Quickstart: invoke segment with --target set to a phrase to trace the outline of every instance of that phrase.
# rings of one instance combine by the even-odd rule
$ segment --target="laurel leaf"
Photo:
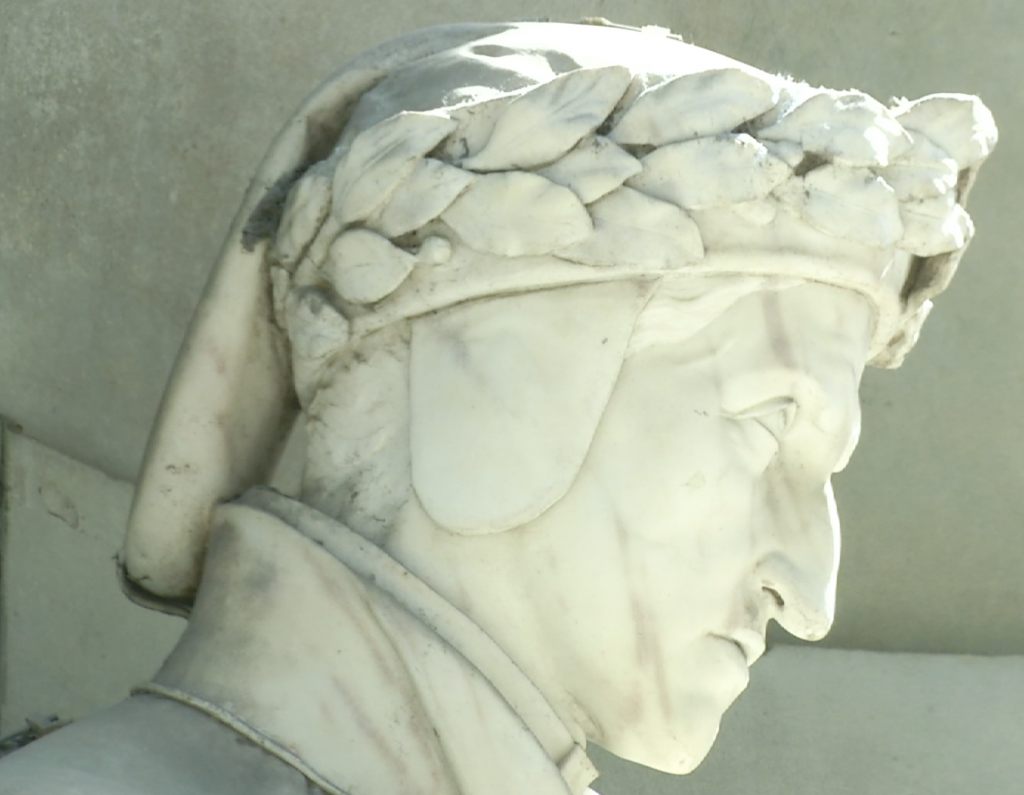
[[[724,68],[683,75],[657,85],[646,91],[627,109],[608,137],[619,144],[646,144],[656,146],[731,132],[745,122],[770,110],[778,101],[778,90],[758,75],[738,68]]]
[[[368,225],[387,237],[394,238],[415,230],[439,216],[476,177],[471,173],[430,158],[420,160],[408,178],[400,184],[374,221]]]
[[[776,123],[759,131],[757,136],[764,141],[787,141],[798,143],[804,150],[828,159],[840,160],[848,165],[860,167],[885,167],[905,153],[910,148],[911,142],[909,135],[887,109],[876,100],[860,92],[852,91],[839,92],[823,90],[813,95],[789,111]]]
[[[581,241],[556,253],[558,257],[595,266],[630,266],[646,268],[674,268],[701,260],[705,254],[700,231],[693,219],[676,205],[653,198],[631,188],[620,187],[589,207],[595,226],[595,232]]]
[[[538,171],[541,176],[573,190],[584,204],[590,204],[623,184],[625,180],[641,171],[643,167],[639,161],[606,138],[599,136],[588,136],[566,155],[551,165]]]
[[[321,266],[326,259],[330,246],[344,228],[334,215],[329,215],[321,226],[310,246],[303,261],[308,260],[317,266]]]
[[[402,112],[363,131],[354,139],[348,151],[342,158],[335,173],[333,185],[335,211],[340,222],[345,225],[364,220],[380,207],[399,185],[414,169],[419,160],[455,128],[456,124],[449,118],[428,113]]]
[[[998,133],[991,113],[978,97],[968,95],[947,93],[930,95],[907,104],[895,112],[895,119],[907,129],[920,132],[950,155],[962,169],[975,165],[989,155],[998,140]]]
[[[497,121],[504,113],[507,108],[524,90],[512,92],[449,108],[446,113],[457,125],[439,146],[437,154],[443,160],[450,162],[461,162],[482,150],[491,136]]]
[[[441,216],[469,246],[480,251],[511,257],[545,254],[578,241],[591,232],[593,227],[588,211],[572,191],[533,173],[510,172],[479,176]]]
[[[367,229],[354,229],[341,234],[331,247],[323,270],[340,297],[353,303],[368,304],[378,301],[389,295],[402,284],[414,267],[416,260],[412,254],[396,247],[385,238]]]
[[[952,191],[956,186],[958,175],[958,167],[956,161],[922,134],[918,133],[913,135],[914,140],[911,149],[897,161],[879,172],[901,200],[919,200],[939,196]]]
[[[828,235],[881,248],[893,245],[903,236],[903,225],[900,216],[899,203],[892,188],[869,169],[830,164],[813,170],[801,177],[791,179],[775,191],[775,195],[786,205],[793,209],[811,226]]]
[[[973,235],[974,227],[969,215],[955,200],[953,192],[940,196],[917,201],[900,202],[900,215],[904,228],[904,235],[899,244],[900,248],[921,257],[931,257],[963,248]]]
[[[775,141],[765,140],[760,142],[762,142],[770,154],[782,160],[792,168],[796,168],[805,159],[805,154],[801,146],[797,143],[790,141]]]
[[[525,92],[514,100],[497,120],[490,138],[481,151],[462,162],[461,166],[477,171],[486,172],[513,169],[531,169],[551,162],[564,154],[605,120],[624,93],[631,80],[630,71],[621,65],[597,68],[574,70]]]
[[[279,263],[290,270],[298,261],[317,233],[328,214],[331,206],[331,181],[328,175],[315,171],[310,171],[300,179],[290,191],[283,210],[282,217],[274,242],[274,254]]]
[[[672,202],[685,209],[707,209],[755,200],[763,197],[791,176],[792,170],[784,162],[770,154],[762,143],[745,134],[704,138],[665,146],[655,150],[642,159],[643,172],[627,181],[627,185],[655,197]]]

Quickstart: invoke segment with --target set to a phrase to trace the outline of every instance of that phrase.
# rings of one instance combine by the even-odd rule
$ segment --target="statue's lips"
[[[729,644],[737,650],[744,666],[749,668],[761,657],[765,650],[765,641],[763,632],[753,629],[740,628],[729,634],[716,634],[712,636]]]
[[[720,710],[718,717],[749,686],[750,678],[748,651],[735,637],[714,634],[707,636],[716,648],[712,654],[712,666],[703,670],[704,684],[708,689],[705,694],[711,696],[711,700]]]

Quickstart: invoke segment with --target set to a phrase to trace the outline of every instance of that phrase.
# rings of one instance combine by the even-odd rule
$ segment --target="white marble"
[[[584,204],[590,205],[621,185],[625,180],[641,171],[643,167],[639,161],[605,137],[596,135],[584,137],[573,149],[550,165],[537,170],[539,175],[553,182],[570,188]]]
[[[823,637],[832,623],[840,537],[829,477],[846,465],[860,433],[857,387],[866,364],[894,368],[913,345],[933,297],[946,286],[974,229],[962,205],[973,176],[997,139],[990,113],[973,96],[941,95],[888,108],[859,92],[811,88],[699,49],[659,30],[525,23],[440,29],[371,51],[320,87],[273,145],[225,248],[168,391],[140,484],[124,550],[124,576],[137,598],[193,614],[187,635],[146,691],[209,714],[333,795],[582,793],[593,778],[586,742],[663,771],[688,773],[709,753],[723,713],[746,685],[772,619],[807,641]],[[300,502],[249,489],[263,482],[297,413],[309,439]]]
[[[801,285],[774,293],[752,285],[748,295],[732,290],[722,303],[707,299],[706,326],[682,341],[671,326],[670,313],[705,296],[656,294],[638,325],[644,339],[627,356],[597,423],[583,414],[516,434],[535,433],[555,458],[583,428],[592,441],[568,488],[549,509],[550,492],[538,490],[531,517],[520,516],[517,528],[466,540],[492,527],[482,518],[471,531],[445,521],[469,500],[449,488],[447,505],[416,477],[422,447],[412,445],[415,496],[384,547],[465,610],[508,651],[565,715],[585,726],[588,738],[627,758],[673,773],[689,772],[710,748],[722,713],[747,683],[747,667],[762,654],[767,620],[776,619],[797,636],[813,640],[826,634],[832,619],[839,533],[828,477],[847,462],[859,432],[858,382],[870,337],[872,312],[857,293],[823,285]],[[500,424],[479,428],[473,416],[447,407],[462,405],[459,385],[477,374],[473,357],[461,364],[469,372],[452,382],[442,369],[431,386],[453,400],[435,398],[424,408],[417,401],[414,327],[413,424],[450,427],[450,455],[464,459],[466,470],[510,445]],[[526,420],[530,404],[515,401],[520,389],[490,389],[478,379],[494,405],[522,405]],[[500,490],[476,487],[472,505],[486,492],[496,512],[505,509]],[[528,495],[529,479],[506,477],[503,488]],[[596,355],[573,339],[545,344]],[[555,393],[575,375],[569,372],[546,380]],[[463,349],[457,334],[445,339],[454,350]],[[466,425],[476,431],[463,442]]]
[[[685,210],[710,209],[762,199],[792,176],[792,169],[781,160],[770,154],[764,145],[747,134],[724,134],[674,143],[656,149],[642,160],[643,170],[628,181],[629,186],[670,202]]]
[[[306,774],[329,792],[461,793],[478,791],[564,793],[565,786],[554,763],[570,754],[575,740],[554,717],[546,748],[501,698],[517,699],[501,691],[463,658],[435,628],[455,623],[454,640],[474,648],[458,631],[467,620],[420,585],[394,561],[359,537],[322,519],[311,527],[287,504],[283,510],[315,543],[265,511],[232,506],[224,511],[206,563],[217,586],[205,587],[181,643],[155,678],[152,692],[188,693],[188,702],[237,725],[238,729],[289,763],[302,765]],[[488,670],[492,679],[501,682],[500,671]],[[507,658],[500,662],[522,677]]]
[[[575,69],[522,93],[506,106],[497,118],[485,145],[461,162],[462,168],[483,172],[533,168],[554,162],[565,155],[606,120],[624,94],[632,78],[630,70],[621,64],[593,69]]]
[[[779,100],[779,83],[748,69],[733,67],[701,71],[672,78],[655,84],[631,102],[610,133],[611,139],[621,144],[648,145],[658,146],[711,136],[730,130],[773,109]]]

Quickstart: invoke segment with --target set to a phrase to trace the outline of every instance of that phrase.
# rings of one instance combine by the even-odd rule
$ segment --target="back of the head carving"
[[[506,313],[525,336],[548,345],[579,345],[578,339],[543,339],[545,322],[556,323],[558,294],[566,296],[565,306],[620,304],[625,308],[607,315],[611,347],[567,350],[567,360],[604,356],[610,363],[595,366],[608,383],[587,415],[594,424],[627,349],[666,324],[666,306],[679,307],[682,336],[702,327],[744,293],[813,280],[858,290],[875,304],[878,317],[872,364],[894,368],[913,344],[933,297],[945,288],[974,229],[962,205],[975,171],[996,141],[989,111],[975,97],[937,95],[887,108],[864,94],[813,88],[769,75],[652,32],[595,29],[574,39],[572,53],[552,41],[549,46],[514,29],[405,66],[363,95],[331,156],[308,170],[291,189],[275,239],[271,272],[276,320],[289,336],[296,390],[313,426],[303,498],[379,540],[415,489],[435,519],[455,530],[489,532],[508,528],[546,508],[571,483],[571,473],[497,517],[477,516],[471,508],[447,513],[442,496],[430,503],[446,474],[444,457],[416,467],[432,444],[416,435],[415,356],[428,356],[440,322],[451,335],[473,321],[466,302],[486,299],[488,318]],[[571,435],[562,468],[578,466],[593,426]],[[609,34],[632,45],[609,52],[599,39]],[[687,300],[666,303],[661,296],[673,289]],[[419,355],[411,338],[423,323]],[[527,295],[550,292],[548,302]]]

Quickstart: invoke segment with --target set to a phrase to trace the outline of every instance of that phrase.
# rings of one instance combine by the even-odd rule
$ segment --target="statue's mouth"
[[[738,649],[748,667],[752,666],[763,654],[766,647],[763,633],[754,629],[742,628],[736,630],[729,634],[723,634],[713,636],[731,643]]]

